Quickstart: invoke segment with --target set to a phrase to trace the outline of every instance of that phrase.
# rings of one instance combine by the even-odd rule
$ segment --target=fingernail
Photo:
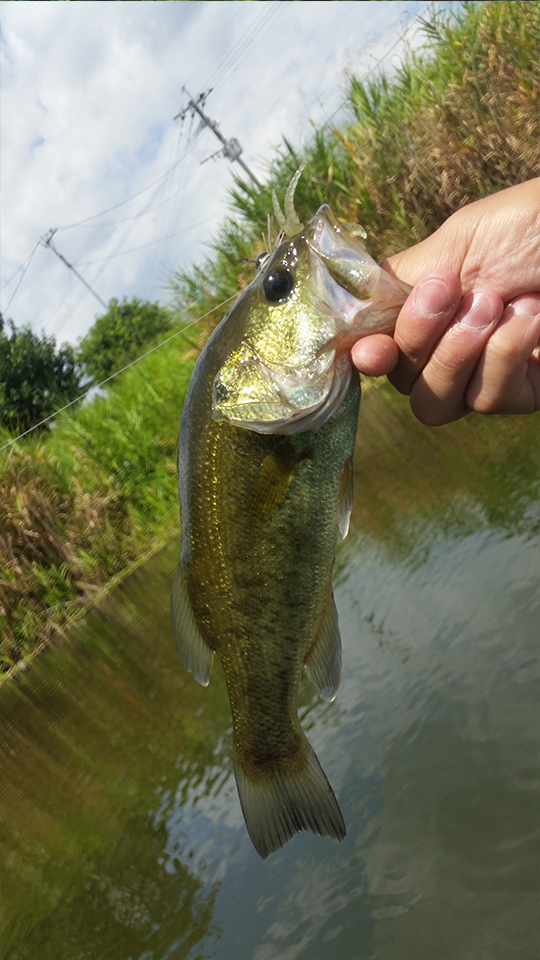
[[[455,317],[455,322],[462,326],[477,330],[488,327],[493,321],[494,317],[494,306],[491,297],[482,291],[475,292],[477,293],[470,292],[464,297]]]
[[[524,295],[515,300],[512,304],[514,310],[514,314],[520,316],[528,318],[535,318],[540,312],[540,302],[539,295]]]
[[[415,294],[415,304],[420,313],[428,317],[437,317],[449,311],[454,305],[449,289],[446,283],[440,279],[435,278],[429,279],[418,285]]]

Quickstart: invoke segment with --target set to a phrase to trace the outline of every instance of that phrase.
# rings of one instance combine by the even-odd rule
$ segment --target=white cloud
[[[44,2],[2,4],[3,148],[2,284],[6,283],[48,228],[75,223],[131,197],[161,175],[179,156],[179,124],[172,119],[187,102],[181,89],[184,82],[194,95],[214,85],[207,109],[227,137],[237,136],[244,146],[246,162],[264,179],[266,162],[284,134],[298,144],[311,133],[310,119],[321,123],[343,100],[343,72],[363,73],[390,48],[414,15],[430,5],[416,2],[266,3],[216,2],[113,4],[99,1],[67,4]],[[58,232],[53,241],[71,263],[81,262],[80,271],[104,300],[125,295],[167,299],[163,288],[169,271],[201,258],[206,242],[225,214],[232,169],[226,160],[199,164],[220,146],[207,130],[189,155],[170,175],[138,197],[91,224]],[[7,312],[18,324],[27,323],[73,341],[87,330],[101,307],[51,251],[39,247]],[[177,233],[163,243],[92,264],[85,263]],[[1,292],[4,312],[21,274]],[[143,218],[120,223],[149,207],[156,207]]]

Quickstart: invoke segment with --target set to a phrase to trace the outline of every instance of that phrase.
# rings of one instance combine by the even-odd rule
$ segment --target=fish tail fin
[[[322,836],[330,836],[342,842],[346,833],[346,828],[337,800],[312,748],[302,732],[298,760],[292,765],[286,762],[270,772],[252,774],[240,761],[239,757],[235,756],[234,768],[241,805],[249,835],[256,850],[263,859],[279,849],[299,831],[308,830]]]

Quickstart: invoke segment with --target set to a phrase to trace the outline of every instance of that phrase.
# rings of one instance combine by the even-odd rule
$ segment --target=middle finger
[[[503,302],[501,296],[490,289],[471,290],[463,299],[453,320],[437,344],[411,392],[411,406],[418,419],[429,425],[437,425],[453,421],[467,414],[470,410],[464,396],[487,339],[502,316]]]

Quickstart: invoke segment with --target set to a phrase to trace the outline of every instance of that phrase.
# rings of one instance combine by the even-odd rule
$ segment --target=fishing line
[[[156,351],[161,347],[189,329],[194,325],[202,320],[231,301],[236,299],[239,294],[235,293],[230,297],[220,303],[173,334],[169,337],[99,383],[92,386],[92,389],[99,389],[125,371]],[[73,400],[30,428],[0,447],[0,452],[18,441],[39,427],[50,421],[76,403],[83,399],[88,394],[82,394]],[[189,306],[180,312],[183,313],[190,308]]]

